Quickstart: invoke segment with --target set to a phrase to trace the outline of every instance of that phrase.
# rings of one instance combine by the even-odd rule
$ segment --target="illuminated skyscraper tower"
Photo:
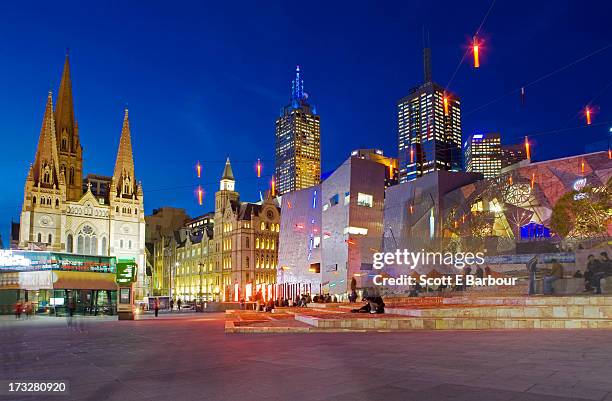
[[[483,173],[484,178],[490,178],[498,176],[501,172],[502,164],[502,151],[500,137],[500,133],[489,133],[485,134],[479,133],[475,133],[469,137],[465,143],[465,167],[467,172]]]
[[[279,117],[276,121],[275,178],[278,195],[319,184],[321,167],[320,156],[320,117],[316,113],[316,108],[307,102],[308,96],[303,89],[303,81],[300,76],[300,69],[297,65],[295,78],[292,82],[292,92],[289,104],[282,109]]]
[[[398,101],[398,126],[399,164],[400,182],[410,181],[430,172],[438,170],[453,171],[461,171],[461,127],[460,100],[458,96],[446,90],[432,81],[431,64],[431,53],[429,48],[424,48],[424,83],[418,87],[411,89],[410,94]]]

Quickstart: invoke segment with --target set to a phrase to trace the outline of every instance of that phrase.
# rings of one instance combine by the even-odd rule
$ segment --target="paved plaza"
[[[69,381],[70,395],[7,397],[0,399],[47,400],[172,400],[277,400],[298,401],[305,400],[350,401],[373,400],[474,400],[485,401],[508,400],[537,401],[578,399],[612,400],[612,331],[605,330],[422,331],[387,333],[225,334],[223,314],[183,313],[131,321],[82,319],[83,331],[67,329],[64,319],[38,317],[29,321],[15,321],[9,317],[0,317],[1,379],[41,380],[62,379]]]

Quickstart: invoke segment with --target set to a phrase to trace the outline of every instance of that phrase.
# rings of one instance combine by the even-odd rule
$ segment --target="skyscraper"
[[[289,104],[282,109],[279,117],[276,121],[275,164],[275,178],[277,191],[279,195],[296,190],[319,184],[321,167],[320,154],[320,117],[316,113],[316,108],[308,103],[308,95],[304,92],[303,81],[300,76],[300,69],[297,65],[295,78],[292,82],[292,92]]]
[[[484,178],[491,178],[499,175],[502,167],[502,153],[500,133],[475,133],[469,137],[465,144],[465,167],[467,172],[483,173]]]
[[[429,48],[424,48],[424,83],[418,87],[411,89],[409,95],[399,100],[398,104],[398,133],[400,182],[410,181],[430,172],[438,170],[455,171],[461,171],[461,127],[460,100],[458,96],[440,86],[432,81],[431,62],[431,53]]]

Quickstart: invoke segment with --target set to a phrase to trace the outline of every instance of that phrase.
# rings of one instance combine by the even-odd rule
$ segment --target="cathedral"
[[[67,55],[54,109],[52,94],[48,95],[34,161],[30,166],[25,184],[24,197],[20,221],[19,249],[38,250],[96,256],[112,256],[118,259],[134,259],[138,266],[135,287],[136,300],[146,295],[145,242],[145,227],[142,184],[136,181],[128,111],[125,113],[112,177],[94,174],[83,177],[83,150],[80,142],[79,127],[75,118],[69,60]]]

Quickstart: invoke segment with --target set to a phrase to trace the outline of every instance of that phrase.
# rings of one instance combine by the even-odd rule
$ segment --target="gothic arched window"
[[[37,242],[40,243],[42,242],[42,234],[40,233],[38,233],[37,238]]]
[[[92,227],[86,224],[78,233],[77,246],[77,253],[91,255],[98,255],[97,244],[97,239],[96,234]]]
[[[66,137],[63,137],[61,141],[61,150],[63,151],[67,151],[68,146],[68,142]]]
[[[107,241],[106,237],[102,237],[101,246],[101,252],[99,252],[103,255],[107,255]]]
[[[73,251],[73,236],[72,234],[68,234],[66,242],[66,249],[68,253],[72,253]]]
[[[36,204],[36,196],[33,196],[33,201],[32,199],[33,204]]]
[[[69,174],[69,184],[74,184],[74,167],[70,167]]]
[[[79,254],[83,254],[84,252],[84,239],[83,235],[79,235],[77,239],[77,253]]]
[[[43,173],[43,183],[48,184],[52,183],[51,182],[51,174],[50,169],[48,165],[47,164],[44,168]]]
[[[48,243],[51,244],[52,242],[52,234],[48,234]]]

